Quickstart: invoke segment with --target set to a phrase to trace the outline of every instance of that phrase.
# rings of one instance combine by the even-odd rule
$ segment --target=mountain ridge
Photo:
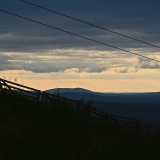
[[[108,93],[96,92],[81,88],[56,88],[58,89],[54,89],[46,90],[46,92],[50,93],[55,94],[59,92],[67,98],[73,99],[76,100],[81,100],[84,96],[84,100],[87,101],[93,100],[96,101],[104,102],[108,102],[125,103],[123,102],[130,103],[134,103],[155,102],[160,102],[160,92],[153,92],[135,93]]]

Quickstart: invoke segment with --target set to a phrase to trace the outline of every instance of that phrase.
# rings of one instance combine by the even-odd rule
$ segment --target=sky
[[[83,88],[99,92],[156,92],[160,91],[160,63],[147,59],[107,46],[84,39],[32,22],[13,16],[0,11],[0,78],[4,78],[13,81],[17,80],[18,83],[42,90],[54,88]],[[136,0],[132,1],[128,0],[83,0],[79,1],[71,0],[25,0],[27,1],[58,12],[99,26],[155,45],[160,46],[160,1],[156,0]],[[81,35],[98,41],[155,59],[160,61],[160,48],[156,48],[97,28],[87,25],[30,5],[17,0],[1,0],[0,5],[0,9],[44,23],[48,25]]]

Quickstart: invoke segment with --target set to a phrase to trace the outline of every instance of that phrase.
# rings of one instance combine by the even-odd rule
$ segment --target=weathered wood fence
[[[138,119],[130,118],[119,116],[108,114],[103,111],[96,108],[97,107],[89,106],[88,108],[88,105],[79,101],[73,100],[63,97],[61,97],[64,100],[71,106],[76,109],[79,110],[83,110],[87,108],[91,116],[95,116],[98,118],[103,119],[110,122],[129,130],[132,131],[136,132],[138,134],[143,134],[158,137],[160,137],[160,127],[153,126],[144,122],[143,121]],[[59,98],[60,98],[58,95],[54,94],[52,94],[42,91],[29,87],[13,82],[3,79],[0,78],[0,92],[16,93],[17,94],[24,97],[38,102],[47,104],[51,106],[53,105],[53,100]]]

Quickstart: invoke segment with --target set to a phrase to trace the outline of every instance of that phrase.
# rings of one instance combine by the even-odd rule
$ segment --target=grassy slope
[[[150,158],[154,159],[160,156],[159,150],[160,144],[159,140],[150,137],[140,136],[125,132],[121,129],[100,120],[91,118],[84,113],[80,113],[71,108],[64,102],[54,102],[54,107],[50,109],[22,98],[18,98],[14,95],[0,94],[0,159],[8,160],[15,159],[37,160],[61,159],[85,160],[92,159],[136,159]]]

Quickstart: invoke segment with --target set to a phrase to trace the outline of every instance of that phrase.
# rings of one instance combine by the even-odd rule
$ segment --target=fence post
[[[37,101],[40,102],[40,99],[41,91],[38,91],[37,96]]]
[[[0,89],[1,93],[3,89],[2,85],[1,80],[0,81]]]
[[[42,104],[46,103],[45,102],[45,93],[43,92],[41,92],[41,96],[42,94],[41,99]]]
[[[140,120],[138,118],[136,121],[136,133],[138,134],[140,131]]]

